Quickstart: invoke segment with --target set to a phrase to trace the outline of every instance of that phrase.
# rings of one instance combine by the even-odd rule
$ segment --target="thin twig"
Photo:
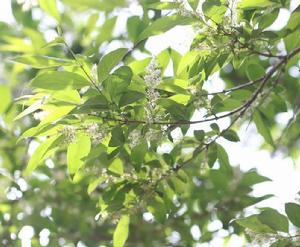
[[[87,77],[90,82],[98,92],[101,95],[103,95],[100,89],[97,85],[97,84],[89,74],[84,67],[79,61],[78,63],[78,60],[75,54],[70,47],[65,41],[64,39],[64,44],[66,47],[68,51],[72,57],[76,62],[78,64],[80,68]]]

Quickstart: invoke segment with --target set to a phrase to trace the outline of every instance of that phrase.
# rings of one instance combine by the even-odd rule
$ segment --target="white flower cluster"
[[[153,141],[157,142],[161,139],[164,134],[161,130],[150,129],[145,135],[146,140],[149,142]]]
[[[17,0],[18,5],[19,4],[22,4],[22,9],[23,11],[27,11],[33,8],[33,7],[38,5],[38,0]]]
[[[85,132],[91,139],[93,143],[94,144],[96,145],[102,142],[105,137],[106,137],[108,132],[108,128],[106,127],[101,127],[97,124],[96,123],[92,123],[84,126]]]
[[[141,139],[141,132],[138,130],[136,129],[131,132],[130,133],[128,137],[129,142],[129,146],[132,148],[133,148],[138,145]]]
[[[113,176],[114,175],[109,175],[107,169],[105,168],[101,171],[100,177],[104,177],[105,179],[104,183],[116,183],[120,181],[120,179],[131,180],[138,180],[138,177],[134,172],[130,173],[126,172],[119,177]]]
[[[160,70],[156,61],[154,57],[146,68],[146,74],[144,77],[145,82],[148,87],[153,89],[157,87],[161,81],[161,70]]]
[[[208,104],[207,100],[203,94],[203,91],[201,89],[194,85],[193,85],[188,88],[190,92],[195,98],[194,102],[193,103],[194,107],[197,109],[208,106]]]
[[[146,85],[147,85],[146,94],[148,101],[148,102],[144,108],[145,108],[146,115],[146,119],[149,124],[153,123],[155,117],[154,116],[154,110],[156,106],[156,103],[160,96],[159,92],[155,90],[157,89],[156,88],[160,83],[162,79],[161,76],[161,71],[154,57],[146,68],[146,74],[144,78]]]
[[[156,102],[159,98],[160,96],[159,92],[155,91],[156,90],[149,88],[151,89],[147,89],[146,91],[146,95],[148,99],[148,102],[150,106],[150,108],[155,108],[156,106]]]
[[[65,143],[69,144],[75,141],[76,137],[76,129],[74,127],[70,126],[64,126],[59,132],[63,135],[65,139],[64,138]]]
[[[258,233],[253,231],[249,229],[246,229],[246,234],[249,235],[249,236],[252,241],[253,246],[261,247],[264,246],[269,246],[273,243],[277,241],[280,237],[280,236],[276,234],[266,233]]]

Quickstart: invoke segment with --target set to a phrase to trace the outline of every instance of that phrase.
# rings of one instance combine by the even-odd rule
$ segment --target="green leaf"
[[[110,101],[115,103],[118,104],[123,94],[127,89],[130,84],[132,76],[132,72],[130,68],[126,66],[122,66],[124,67],[121,67],[117,70],[104,81],[103,84],[104,92],[107,97]]]
[[[142,164],[143,160],[144,162],[145,154],[146,154],[148,150],[148,146],[146,141],[142,141],[142,142],[133,148],[131,154],[131,158],[134,163],[136,163],[138,168],[140,168]]]
[[[249,64],[247,67],[246,73],[249,80],[254,81],[264,76],[265,75],[265,71],[263,67],[261,65],[257,64]]]
[[[231,175],[232,173],[232,168],[230,164],[228,155],[226,151],[221,145],[217,144],[217,149],[218,161],[220,165],[220,170],[224,171],[224,174],[226,171],[226,173]]]
[[[167,212],[165,203],[161,197],[157,196],[155,196],[148,204],[147,210],[153,214],[155,218],[158,222],[162,223],[165,221]]]
[[[119,103],[119,107],[122,107],[133,103],[143,98],[145,98],[145,94],[135,91],[133,91],[129,90],[131,91],[126,91],[122,96],[120,99]]]
[[[14,120],[17,120],[34,112],[39,109],[42,105],[43,100],[38,100],[40,101],[35,102],[28,107],[14,118]]]
[[[208,0],[210,1],[205,1],[202,7],[204,13],[206,17],[208,17],[214,21],[214,22],[219,23],[223,20],[224,15],[227,9],[225,5],[220,2],[222,1],[218,0]]]
[[[42,9],[48,14],[54,18],[59,22],[60,22],[61,18],[57,8],[57,5],[56,0],[39,0],[39,4],[41,8]]]
[[[195,130],[194,133],[195,138],[200,142],[203,142],[205,136],[205,132],[202,130]]]
[[[217,145],[214,143],[210,145],[209,145],[207,153],[208,165],[211,169],[215,163],[217,159],[218,155]]]
[[[113,51],[109,53],[102,57],[102,58],[98,64],[98,68],[97,69],[98,73],[98,77],[99,81],[100,82],[104,81],[108,76],[113,68],[120,63],[120,62],[128,51],[128,49],[124,48],[120,48],[118,49]]]
[[[130,219],[129,215],[122,215],[114,232],[113,239],[113,247],[123,247],[128,237],[129,233],[129,227]]]
[[[280,231],[288,233],[289,231],[289,223],[287,217],[279,213],[276,210],[272,209],[267,209],[258,215],[258,219],[264,224],[269,226],[271,228],[276,231]]]
[[[236,132],[230,129],[222,133],[222,137],[223,137],[228,140],[232,142],[239,142],[240,140]]]
[[[5,111],[9,106],[12,100],[12,97],[11,92],[8,86],[4,85],[0,85],[1,104],[0,105],[0,114],[4,112],[5,112]]]
[[[78,134],[76,139],[73,143],[69,144],[67,151],[67,161],[69,173],[72,174],[76,173],[80,168],[84,165],[85,159],[89,153],[91,148],[91,143],[90,139],[87,135],[83,134]]]
[[[73,60],[57,58],[53,57],[37,55],[22,55],[24,56],[19,56],[11,60],[18,63],[20,63],[31,66],[31,67],[39,69],[50,68],[54,67],[63,66],[73,65],[74,63],[74,61]]]
[[[25,171],[25,175],[28,175],[34,170],[59,147],[59,144],[62,139],[61,136],[56,136],[58,135],[51,137],[46,140],[42,143],[40,144],[31,157],[29,161]]]
[[[300,26],[300,4],[292,13],[288,22],[287,27],[289,29],[293,30]]]
[[[131,16],[133,17],[129,17],[127,21],[127,29],[129,38],[133,41],[136,42],[136,41],[138,38],[138,37],[143,31],[147,26],[146,23],[145,23],[141,20],[139,16]]]
[[[258,132],[264,137],[265,141],[274,146],[273,138],[272,138],[270,130],[268,126],[267,127],[267,122],[266,118],[261,111],[257,110],[256,109],[253,115],[253,118],[254,122],[256,125]]]
[[[276,9],[272,11],[272,12],[262,16],[259,21],[259,28],[264,29],[268,27],[275,21],[278,16],[279,12],[279,9]]]
[[[164,16],[156,20],[145,29],[144,30],[139,36],[137,40],[137,42],[141,41],[151,36],[157,35],[161,33],[165,32],[174,27],[178,25],[187,25],[192,23],[190,18],[183,17],[181,16],[174,15],[170,16]]]
[[[114,159],[110,165],[109,164],[108,170],[114,173],[119,175],[123,175],[124,171],[123,164],[122,160],[118,158]]]
[[[300,205],[295,203],[286,203],[285,206],[285,211],[289,219],[295,226],[300,227]]]
[[[96,189],[98,185],[102,184],[106,179],[105,177],[101,177],[99,178],[95,178],[90,182],[89,183],[87,191],[89,195],[90,194]]]
[[[267,225],[263,224],[258,218],[258,215],[253,215],[248,217],[236,220],[236,223],[255,232],[260,233],[275,233],[275,231]]]
[[[125,141],[125,136],[124,136],[122,128],[117,126],[118,127],[115,127],[112,131],[111,135],[111,139],[109,143],[109,146],[112,147],[117,147],[123,145]]]
[[[272,1],[268,0],[243,0],[239,2],[238,7],[244,9],[250,9],[263,8],[269,6],[273,4]]]
[[[70,89],[79,89],[83,87],[88,86],[90,85],[89,81],[80,75],[72,72],[62,71],[49,71],[51,72],[46,72],[38,75],[32,80],[30,84],[32,87],[49,90],[62,90],[67,88]]]
[[[289,247],[293,246],[293,245],[290,239],[281,239],[273,243],[270,247]]]
[[[260,183],[264,182],[271,181],[271,179],[264,176],[259,175],[255,170],[251,170],[247,172],[246,172],[243,177],[241,181],[241,185],[250,186]]]
[[[153,3],[148,5],[148,8],[159,10],[172,9],[176,9],[180,7],[180,3],[176,2],[156,2],[158,3]]]

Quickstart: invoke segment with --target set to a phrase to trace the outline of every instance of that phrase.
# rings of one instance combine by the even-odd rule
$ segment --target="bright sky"
[[[257,196],[270,193],[276,196],[259,204],[261,206],[272,206],[284,212],[284,202],[293,201],[297,192],[300,191],[300,168],[294,166],[293,162],[288,158],[277,157],[273,157],[266,151],[258,149],[263,139],[257,134],[254,125],[250,124],[248,128],[243,127],[240,133],[241,142],[237,143],[230,143],[226,141],[222,141],[230,157],[232,164],[236,165],[240,165],[243,170],[247,170],[256,167],[260,174],[264,175],[272,179],[274,182],[267,182],[256,186],[254,192]],[[158,54],[162,50],[170,46],[182,53],[186,52],[191,41],[193,33],[192,29],[184,27],[177,27],[162,35],[151,37],[147,43],[147,47],[152,50],[154,54]],[[13,18],[10,7],[10,0],[1,0],[0,13],[0,21],[13,22]],[[289,10],[283,9],[271,29],[277,30],[284,26],[289,17]],[[206,86],[215,90],[222,89],[224,84],[216,74]],[[206,244],[202,244],[196,247],[223,246],[221,239],[217,239],[210,245]],[[234,238],[227,246],[238,247],[243,245],[242,240]],[[300,0],[293,0],[291,4],[291,9],[295,8],[300,4]],[[202,129],[208,127],[204,125],[192,126],[196,129]],[[23,246],[30,246],[30,241],[23,241]],[[282,121],[287,118],[287,114],[280,117]],[[222,124],[226,126],[225,120]],[[195,114],[195,118],[200,117]],[[197,229],[194,230],[196,235]]]

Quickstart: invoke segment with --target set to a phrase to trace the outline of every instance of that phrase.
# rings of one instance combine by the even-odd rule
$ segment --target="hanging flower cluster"
[[[73,143],[76,139],[76,135],[78,131],[85,134],[89,136],[93,144],[96,145],[102,142],[109,132],[109,128],[106,126],[99,126],[98,124],[94,123],[91,123],[83,125],[83,127],[76,128],[72,126],[65,126],[59,131],[64,137],[64,142],[68,144]]]
[[[246,229],[246,233],[250,238],[252,241],[253,246],[269,246],[273,243],[277,241],[281,237],[277,234],[267,233],[258,233],[253,231],[249,229]]]
[[[108,127],[104,126],[101,126],[101,128],[98,124],[94,123],[92,123],[84,126],[85,133],[90,137],[93,143],[94,144],[96,145],[102,142],[107,135],[109,130]]]
[[[136,129],[131,132],[130,133],[128,137],[129,142],[129,146],[132,148],[133,148],[138,145],[141,139],[141,134],[140,130]]]
[[[144,77],[145,82],[147,86],[146,93],[147,99],[148,101],[145,107],[146,119],[149,124],[153,123],[154,120],[155,122],[155,116],[154,111],[156,107],[156,103],[160,96],[159,92],[156,89],[157,87],[160,83],[162,79],[161,76],[161,70],[158,65],[155,59],[152,59],[148,66],[146,68],[146,74]]]
[[[67,144],[69,144],[75,141],[76,137],[76,129],[72,126],[65,126],[59,131],[64,137],[64,142]]]

